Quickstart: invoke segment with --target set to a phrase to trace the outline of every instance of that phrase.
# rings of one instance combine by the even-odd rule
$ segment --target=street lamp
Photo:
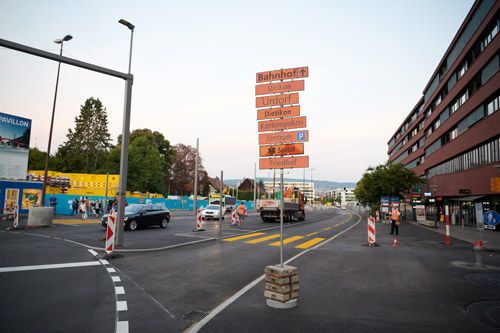
[[[312,195],[311,208],[314,201],[314,191],[313,174],[313,170],[314,172],[315,168],[310,168],[309,170],[311,173],[311,184],[312,188],[311,197]]]
[[[125,93],[124,114],[122,128],[122,145],[120,163],[119,191],[117,194],[118,201],[117,224],[118,229],[116,233],[116,245],[119,246],[123,245],[124,223],[124,213],[126,201],[126,187],[127,183],[129,139],[130,123],[131,97],[133,79],[127,79]],[[131,70],[132,47],[133,39],[134,25],[123,19],[118,21],[118,22],[128,27],[131,31],[131,37],[129,57],[129,75]]]
[[[437,229],[437,217],[438,215],[437,202],[436,189],[440,186],[436,185],[431,185],[431,189],[432,188],[434,193],[435,207],[435,229]]]
[[[55,116],[56,101],[57,99],[58,85],[60,72],[61,62],[59,62],[58,67],[56,82],[54,99],[53,103],[53,107],[51,120],[48,145],[46,157],[44,175],[44,180],[42,190],[41,203],[42,208],[45,204],[46,185],[47,181],[48,173],[48,167],[50,152],[52,138],[54,118]],[[67,35],[62,39],[57,39],[53,42],[60,45],[60,56],[62,56],[63,50],[63,43],[72,39],[73,38],[71,35]]]

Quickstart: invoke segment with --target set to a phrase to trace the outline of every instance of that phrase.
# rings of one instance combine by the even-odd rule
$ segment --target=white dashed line
[[[124,287],[115,287],[115,291],[117,295],[124,294],[125,294],[125,292]]]
[[[117,324],[116,333],[128,333],[129,331],[128,321],[118,321]]]
[[[107,268],[107,271],[110,273],[116,273],[116,270],[113,268]]]
[[[121,282],[121,280],[119,276],[112,276],[113,283],[114,282]]]
[[[0,268],[0,272],[13,272],[26,271],[35,270],[54,269],[65,268],[82,267],[100,265],[100,263],[96,261],[93,261],[89,262],[68,263],[60,264],[37,265],[26,266],[22,266],[8,267]]]
[[[117,311],[128,311],[128,306],[126,301],[117,301]]]
[[[89,252],[95,257],[99,254],[95,251],[91,249],[88,249]]]

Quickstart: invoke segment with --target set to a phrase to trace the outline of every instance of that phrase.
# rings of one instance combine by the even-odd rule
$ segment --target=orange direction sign
[[[278,106],[292,104],[298,104],[299,102],[299,94],[297,93],[292,93],[290,94],[279,95],[273,96],[269,96],[257,97],[256,100],[256,108],[268,107],[273,106]]]
[[[265,158],[259,159],[259,169],[267,169],[302,168],[309,168],[309,156],[296,156],[294,157],[272,158]]]
[[[272,71],[261,72],[256,74],[256,83],[284,80],[308,77],[308,67],[298,67],[300,68],[284,69]]]
[[[276,133],[269,133],[259,134],[259,145],[270,144],[284,143],[297,142],[308,142],[309,140],[308,133],[308,129],[303,131],[295,131]]]
[[[304,80],[298,80],[296,81],[291,81],[275,83],[259,85],[256,85],[255,90],[255,95],[262,95],[280,93],[292,91],[304,91]]]
[[[278,118],[289,117],[293,117],[300,116],[300,107],[298,104],[297,106],[293,106],[278,108],[263,109],[257,110],[258,112],[257,116],[257,120],[269,119]]]
[[[260,146],[260,157],[268,156],[272,156],[295,155],[299,155],[304,154],[304,143],[298,143],[294,144],[275,145],[267,146]]]
[[[275,120],[258,122],[258,132],[263,132],[279,130],[284,130],[298,128],[302,128],[306,127],[306,117],[293,117],[295,118],[290,118]]]

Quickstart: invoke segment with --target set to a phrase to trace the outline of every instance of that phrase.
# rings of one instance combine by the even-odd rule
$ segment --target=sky
[[[475,1],[463,0],[297,1],[252,0],[248,1],[118,1],[0,0],[0,38],[57,54],[60,47],[53,41],[70,33],[74,39],[64,43],[64,56],[126,73],[128,69],[131,31],[117,21],[124,19],[134,24],[131,72],[134,76],[130,130],[148,128],[162,133],[172,145],[180,143],[194,147],[198,138],[202,162],[210,177],[223,175],[224,179],[253,178],[256,164],[258,177],[268,177],[272,172],[258,169],[259,152],[257,110],[255,106],[256,73],[287,68],[308,67],[310,76],[305,79],[305,90],[298,93],[302,116],[306,116],[309,141],[305,143],[305,155],[309,157],[309,169],[285,169],[285,177],[344,182],[358,182],[367,168],[387,162],[387,143],[420,98],[425,87]],[[50,123],[58,63],[0,47],[0,112],[32,119],[31,146],[47,152]],[[124,80],[62,64],[58,92],[51,153],[67,140],[66,136],[86,99],[99,98],[107,110],[110,131],[114,145],[122,129],[125,84]]]

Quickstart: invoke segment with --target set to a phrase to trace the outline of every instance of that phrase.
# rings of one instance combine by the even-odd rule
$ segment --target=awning
[[[469,201],[474,201],[480,198],[485,197],[483,196],[469,196],[465,197],[462,197],[450,198],[450,200],[457,201],[464,201],[462,202]]]

